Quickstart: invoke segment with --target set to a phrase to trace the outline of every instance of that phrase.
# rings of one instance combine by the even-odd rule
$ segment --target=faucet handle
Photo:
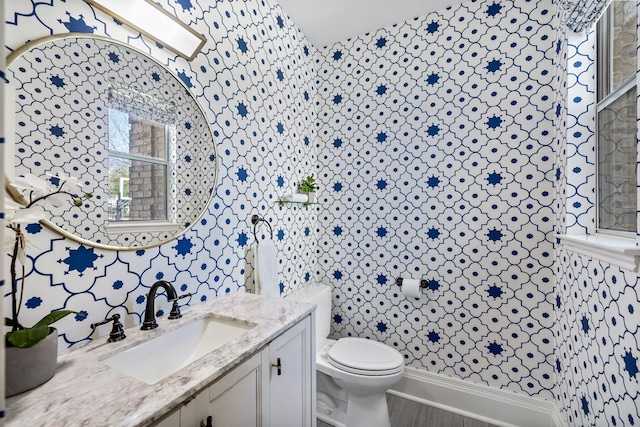
[[[107,323],[113,321],[112,329],[109,336],[107,342],[114,342],[122,340],[126,338],[126,336],[124,333],[124,329],[122,323],[118,320],[120,319],[120,315],[116,313],[111,317],[104,320],[100,322],[94,323],[89,326],[94,330],[99,326]]]
[[[169,301],[174,303],[181,299],[189,297],[193,295],[192,293],[187,293],[182,295],[175,297],[177,298],[171,299]]]
[[[177,297],[168,301],[173,302],[172,308],[168,317],[170,320],[177,319],[182,317],[182,315],[178,306],[178,300],[188,297],[192,296],[194,294],[190,293],[188,293]]]

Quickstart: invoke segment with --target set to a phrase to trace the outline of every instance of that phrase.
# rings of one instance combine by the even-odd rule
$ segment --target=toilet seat
[[[394,374],[404,369],[404,361],[402,355],[396,350],[382,343],[362,338],[341,338],[327,351],[327,359],[330,364],[337,368],[353,374],[372,376],[381,376]]]

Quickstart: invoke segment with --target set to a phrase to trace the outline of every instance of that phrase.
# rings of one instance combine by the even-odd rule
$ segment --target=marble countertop
[[[35,389],[7,399],[5,424],[10,427],[72,426],[148,426],[242,362],[314,310],[314,306],[310,304],[247,294],[233,294],[220,297],[208,302],[182,308],[183,318],[169,321],[165,316],[158,318],[159,328],[149,331],[141,331],[138,327],[126,329],[127,339],[116,343],[106,343],[106,337],[98,338],[84,345],[70,349],[59,355],[56,373],[50,381]],[[119,372],[103,364],[100,360],[141,342],[149,340],[187,323],[211,315],[222,316],[257,324],[249,331],[153,385],[149,385]]]

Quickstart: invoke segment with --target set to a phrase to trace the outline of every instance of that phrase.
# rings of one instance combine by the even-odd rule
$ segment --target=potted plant
[[[315,200],[315,191],[318,189],[317,184],[313,175],[310,175],[305,178],[299,182],[298,188],[302,193],[306,193],[308,198],[308,202],[313,203]]]
[[[76,179],[68,177],[51,176],[50,181],[53,187],[43,180],[34,175],[29,174],[15,179],[15,184],[8,186],[7,190],[17,199],[24,203],[20,204],[5,196],[5,213],[6,228],[12,231],[5,234],[5,245],[9,248],[11,284],[11,318],[5,318],[5,326],[10,328],[5,337],[5,356],[6,396],[11,396],[34,388],[49,380],[55,372],[57,361],[57,330],[51,324],[74,312],[70,310],[56,310],[50,313],[30,327],[23,326],[18,320],[25,284],[26,239],[21,226],[33,223],[45,218],[45,212],[42,206],[47,203],[58,207],[62,202],[60,196],[70,196],[75,206],[82,206],[83,200],[93,197],[89,192],[80,196],[73,191],[80,188]],[[18,263],[21,267],[21,275],[18,274]]]

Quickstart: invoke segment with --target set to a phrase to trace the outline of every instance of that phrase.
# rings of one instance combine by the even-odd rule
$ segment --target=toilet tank
[[[315,283],[313,284],[304,286],[296,290],[286,297],[287,299],[314,304],[317,306],[316,313],[316,349],[319,349],[329,335],[330,330],[331,306],[331,286]]]

